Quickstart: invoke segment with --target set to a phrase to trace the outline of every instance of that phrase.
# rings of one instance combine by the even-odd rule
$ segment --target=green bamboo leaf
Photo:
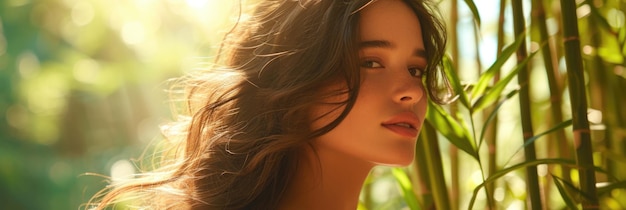
[[[484,125],[489,125],[490,123],[495,117],[498,111],[504,103],[505,102],[507,101],[518,93],[518,89],[515,89],[507,94],[503,100],[502,99],[490,114],[484,123]],[[482,144],[482,139],[484,139],[484,135],[488,127],[489,126],[483,126],[483,128],[481,129],[480,138]]]
[[[522,146],[525,147],[531,144],[539,138],[545,135],[553,132],[560,129],[564,129],[564,128],[569,126],[572,125],[572,120],[570,119],[571,120],[567,120],[558,124],[554,127],[548,130],[534,136],[526,140],[525,144]]]
[[[456,120],[445,112],[440,106],[432,104],[432,102],[429,102],[428,110],[426,119],[444,136],[454,145],[460,149],[473,157],[477,160],[479,160],[478,154],[475,149],[475,146],[467,130],[462,127]]]
[[[479,97],[473,105],[469,112],[475,113],[489,106],[493,103],[500,97],[501,93],[504,89],[509,83],[516,76],[519,71],[527,65],[527,63],[540,51],[537,51],[532,53],[528,56],[521,62],[517,64],[511,72],[507,76],[496,83],[492,88],[487,91],[487,93]]]
[[[521,69],[516,67],[513,71],[509,72],[509,74],[505,77],[497,82],[487,93],[479,97],[474,104],[473,103],[471,110],[470,108],[470,113],[476,113],[489,106],[500,97],[501,93],[504,89],[517,74],[517,72]]]
[[[559,179],[564,186],[565,187],[571,191],[576,193],[576,195],[580,196],[580,198],[588,200],[592,197],[591,195],[583,191],[570,182],[567,181],[559,178]],[[593,170],[597,170],[595,166]]]
[[[421,160],[419,164],[426,164],[427,168],[427,175],[430,188],[436,208],[445,209],[450,209],[450,202],[444,177],[444,172],[439,143],[436,131],[432,124],[428,123],[425,123],[416,147],[416,151],[424,154],[425,159]]]
[[[610,34],[617,35],[617,32],[615,32],[609,23],[606,18],[603,17],[599,10],[595,7],[593,2],[589,0],[585,0],[584,4],[588,5],[590,9],[590,14],[597,18],[598,22],[599,22],[601,27],[605,28]]]
[[[468,209],[473,209],[474,204],[477,196],[480,189],[486,185],[495,181],[499,178],[513,171],[530,166],[534,166],[542,164],[557,164],[571,166],[576,166],[576,164],[573,160],[561,159],[535,159],[535,160],[523,162],[504,169],[500,170],[496,172],[490,176],[482,183],[475,187],[469,204]]]
[[[560,129],[564,129],[564,128],[569,126],[572,125],[572,120],[570,119],[571,120],[567,120],[556,125],[552,128],[545,131],[532,137],[528,138],[522,146],[516,150],[517,151],[510,156],[511,158],[507,161],[505,165],[509,163],[514,156],[516,154],[522,150],[524,148],[533,143],[538,139],[543,136],[558,130]]]
[[[558,190],[561,196],[568,207],[570,209],[578,209],[577,205],[575,203],[563,185],[564,180],[552,174],[551,175]]]
[[[475,4],[472,0],[465,0],[466,5],[468,6],[472,13],[475,20],[479,28],[481,25],[481,20],[480,15],[477,8]]]
[[[481,75],[478,81],[472,91],[471,96],[474,97],[482,95],[484,91],[485,91],[495,75],[509,58],[519,48],[526,37],[522,34],[516,38],[515,42],[504,49],[497,60]]]
[[[446,55],[443,59],[444,70],[450,82],[455,93],[458,94],[458,97],[462,105],[463,105],[467,108],[471,107],[470,104],[468,96],[461,83],[456,70],[452,64],[452,62],[448,55]]]
[[[411,182],[408,176],[405,171],[399,168],[393,168],[391,172],[400,186],[403,194],[403,196],[407,204],[411,210],[421,210],[421,208],[417,199],[417,197],[414,192],[413,189]]]

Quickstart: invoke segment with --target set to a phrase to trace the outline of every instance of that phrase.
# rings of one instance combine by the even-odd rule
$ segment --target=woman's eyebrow
[[[359,49],[361,50],[365,48],[384,48],[393,49],[397,47],[395,44],[389,41],[385,40],[366,40],[368,41],[364,41],[359,44]],[[413,55],[417,57],[420,57],[425,59],[427,58],[427,54],[425,50],[426,49],[419,48],[414,50]]]
[[[367,48],[395,48],[396,46],[390,42],[386,40],[370,40],[368,41],[364,41],[360,43],[360,49]]]

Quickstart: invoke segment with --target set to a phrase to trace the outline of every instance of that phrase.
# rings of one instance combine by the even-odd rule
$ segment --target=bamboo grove
[[[444,66],[457,97],[456,101],[443,107],[431,105],[417,147],[415,164],[407,169],[392,169],[390,174],[398,181],[404,204],[412,209],[626,209],[626,108],[626,99],[621,91],[626,90],[626,31],[625,22],[626,0],[590,0],[511,0],[489,1],[488,9],[471,0],[443,0],[438,3],[449,30],[448,56],[444,60]],[[371,196],[365,196],[361,209],[377,209],[381,207],[369,205]],[[369,194],[375,179],[365,185],[364,195]],[[489,23],[482,17],[497,12],[496,18]],[[491,38],[497,43],[488,45],[491,49],[479,44]],[[484,57],[494,51],[493,61],[486,62]],[[394,206],[386,203],[382,207]]]

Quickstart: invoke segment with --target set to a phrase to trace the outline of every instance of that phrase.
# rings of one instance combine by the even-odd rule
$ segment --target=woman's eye
[[[370,60],[369,60],[362,62],[361,67],[368,68],[379,68],[383,67],[379,62]]]
[[[413,68],[408,68],[408,70],[411,75],[411,76],[416,77],[422,77],[424,72],[425,71],[420,68],[415,68],[411,67]]]

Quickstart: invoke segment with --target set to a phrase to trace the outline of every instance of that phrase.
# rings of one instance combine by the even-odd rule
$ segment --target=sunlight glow
[[[577,14],[577,17],[580,18],[584,17],[590,14],[591,13],[591,9],[590,9],[589,5],[585,4],[583,5],[582,5],[576,10]]]
[[[519,200],[516,200],[514,201],[505,209],[510,210],[521,210],[525,209],[525,204],[524,202]]]
[[[559,30],[560,30],[558,20],[552,17],[546,19],[546,22],[548,33],[551,37],[552,36],[556,35]]]
[[[624,26],[625,20],[626,19],[623,11],[622,11],[616,9],[612,8],[608,11],[607,16],[607,20],[610,25],[615,28],[620,28]]]
[[[602,123],[603,116],[601,111],[596,109],[591,109],[591,108],[587,110],[588,114],[588,121],[591,123],[598,124]]]
[[[130,176],[135,173],[135,169],[133,165],[130,161],[126,160],[118,160],[112,165],[111,170],[111,178],[113,181],[117,181],[122,180],[129,177]]]
[[[186,0],[186,4],[190,7],[196,9],[201,9],[205,8],[208,3],[208,0]],[[218,1],[214,1],[212,2],[216,2]]]
[[[145,38],[145,31],[144,26],[141,22],[135,21],[131,21],[124,23],[121,31],[121,35],[123,40],[126,44],[132,45],[139,44],[143,42]]]
[[[99,66],[97,62],[91,59],[83,59],[85,60],[78,61],[74,66],[73,71],[73,75],[76,80],[85,83],[94,83],[97,81],[98,77],[99,70]]]
[[[71,18],[73,23],[79,26],[83,26],[89,24],[93,19],[95,15],[95,11],[92,5],[88,2],[84,1],[80,1],[75,4],[72,8],[71,13]]]
[[[548,174],[548,166],[544,164],[540,165],[537,165],[537,172],[539,176],[544,177],[542,176],[547,176]]]
[[[504,200],[505,196],[505,189],[501,187],[497,187],[499,188],[496,188],[493,194],[494,199],[499,202],[502,202]]]
[[[584,54],[588,55],[592,55],[593,51],[594,50],[592,46],[588,45],[584,45],[586,46],[583,46],[582,50]]]

